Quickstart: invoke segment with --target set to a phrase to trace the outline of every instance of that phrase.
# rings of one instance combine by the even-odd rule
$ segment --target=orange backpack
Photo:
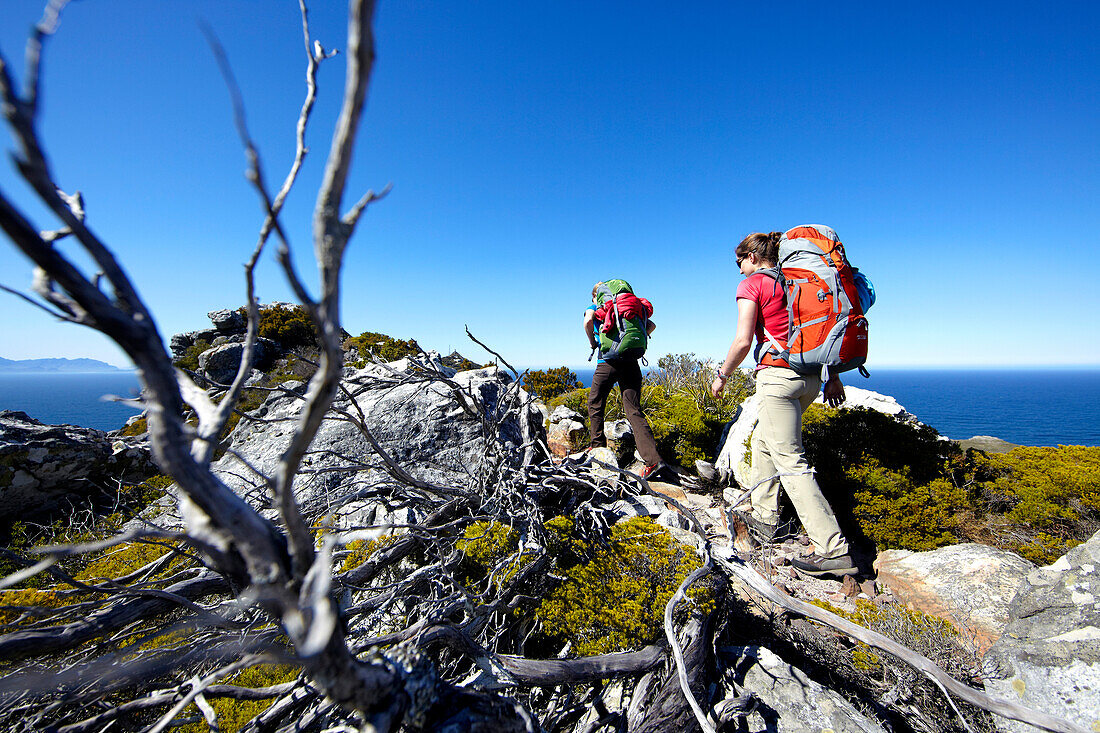
[[[869,375],[864,367],[868,346],[868,327],[855,277],[857,270],[848,263],[842,243],[831,228],[820,225],[803,225],[788,230],[779,241],[778,270],[764,271],[768,275],[776,274],[785,291],[789,324],[788,332],[782,340],[764,330],[770,345],[758,359],[763,365],[788,366],[802,374],[821,373],[822,381],[828,381],[829,374],[857,368],[865,376]]]

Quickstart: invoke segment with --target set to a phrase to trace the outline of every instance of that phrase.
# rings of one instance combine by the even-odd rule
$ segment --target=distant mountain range
[[[21,360],[12,360],[0,357],[0,373],[82,373],[105,372],[119,372],[126,371],[105,362],[86,358],[71,359],[63,358],[48,358]]]

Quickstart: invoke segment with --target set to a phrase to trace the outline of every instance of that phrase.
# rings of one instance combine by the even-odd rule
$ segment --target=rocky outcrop
[[[1009,619],[1004,632],[985,657],[983,667],[987,674],[985,686],[988,692],[1069,720],[1089,730],[1100,730],[1100,532],[1083,544],[1071,550],[1051,566],[1036,569],[1026,576],[1009,608]],[[1028,725],[998,719],[1000,729],[1014,733],[1035,730]]]
[[[960,449],[965,450],[972,448],[988,453],[1006,453],[1019,446],[1019,445],[991,436],[978,435],[966,440],[960,441]]]
[[[441,364],[434,354],[434,368],[448,380],[426,379],[424,369],[407,360],[345,371],[344,386],[354,397],[354,407],[346,395],[339,398],[335,408],[362,415],[375,440],[397,463],[417,479],[450,489],[478,490],[488,474],[502,464],[517,466],[534,448],[537,439],[544,440],[541,414],[505,373],[495,367],[457,373]],[[351,421],[326,418],[313,441],[296,486],[299,501],[309,509],[350,498],[353,494],[388,478],[368,440]],[[230,487],[262,504],[264,492],[252,469],[272,475],[289,441],[301,409],[302,383],[288,382],[286,393],[276,392],[252,414],[263,422],[243,420],[231,435],[232,451],[215,463],[215,470]],[[512,415],[495,424],[508,405],[523,402]],[[487,430],[500,439],[496,444]],[[355,512],[368,505],[356,504]]]
[[[0,517],[11,517],[48,508],[66,495],[80,496],[89,493],[94,484],[119,479],[140,480],[155,472],[155,467],[147,450],[133,443],[113,439],[102,431],[68,425],[45,425],[22,412],[6,410],[0,412]]]
[[[734,670],[734,681],[742,689],[751,690],[759,702],[754,712],[750,713],[745,720],[749,731],[777,731],[783,733],[819,733],[824,730],[839,733],[885,733],[886,728],[878,721],[861,712],[837,692],[814,681],[801,670],[789,664],[764,646],[746,646],[742,647],[722,647],[721,652],[728,666]]]
[[[588,444],[588,432],[580,415],[574,411],[564,406],[559,406],[552,411],[549,417],[550,425],[548,433],[548,445],[552,453],[559,458],[579,451]]]
[[[199,370],[205,378],[216,384],[230,384],[236,376],[243,356],[244,346],[243,342],[230,342],[216,345],[200,354],[198,358]],[[254,346],[254,364],[261,367],[269,363],[276,350],[274,343],[266,339],[258,338]]]
[[[758,420],[759,414],[759,396],[754,394],[742,403],[737,417],[727,432],[715,464],[716,473],[724,479],[733,478],[743,487],[750,486],[748,457],[749,453],[748,442]],[[916,422],[916,418],[909,413],[891,397],[867,390],[845,386],[846,401],[841,409],[866,408]],[[822,395],[819,394],[815,402],[822,403]]]
[[[1035,568],[1033,564],[1013,553],[982,544],[966,543],[924,552],[893,550],[881,552],[874,564],[879,583],[887,585],[903,604],[948,621],[959,630],[962,637],[983,653],[1001,636],[1009,619],[1009,605],[1025,576]]]

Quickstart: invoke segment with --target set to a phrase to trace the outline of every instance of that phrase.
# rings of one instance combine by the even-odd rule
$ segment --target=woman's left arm
[[[737,333],[720,368],[718,374],[712,382],[710,390],[714,397],[718,397],[724,387],[726,380],[747,356],[750,351],[757,321],[758,307],[756,301],[745,298],[738,298],[736,302],[738,307]]]

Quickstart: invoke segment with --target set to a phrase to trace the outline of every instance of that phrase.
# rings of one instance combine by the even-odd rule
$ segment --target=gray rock
[[[238,310],[221,309],[209,312],[207,315],[218,332],[230,334],[235,333],[245,330],[247,321],[244,315]]]
[[[0,412],[0,517],[10,517],[47,508],[66,495],[80,496],[88,493],[94,483],[104,483],[113,479],[142,480],[155,470],[149,452],[136,441],[115,440],[102,431],[68,425],[45,425],[22,412],[5,410]]]
[[[979,435],[966,440],[960,441],[960,448],[965,451],[970,448],[974,448],[989,453],[1006,453],[1019,446],[1018,444],[1014,444],[992,436],[985,436]]]
[[[1074,548],[1052,565],[1035,570],[1026,577],[1010,607],[1010,618],[1003,634],[984,657],[983,668],[987,673],[985,687],[988,692],[1065,719],[1091,730],[1100,730],[1100,535],[1099,531],[1084,544]],[[996,722],[1002,731],[1021,732],[1035,730],[1021,723],[1000,719]]]
[[[580,414],[564,405],[559,405],[550,413],[549,417],[551,424],[569,420],[576,421],[584,421]]]
[[[632,428],[628,420],[624,419],[618,419],[605,424],[605,434],[610,450],[615,454],[618,466],[624,466],[634,461],[636,444]],[[640,455],[637,460],[641,460]]]
[[[885,733],[885,729],[880,722],[862,713],[837,692],[827,688],[811,679],[801,670],[787,663],[765,647],[759,646],[725,647],[721,650],[733,672],[733,679],[739,687],[754,692],[761,704],[744,719],[749,732],[816,733],[831,731],[838,733]]]
[[[525,393],[517,393],[509,378],[495,367],[452,374],[449,379],[459,390],[442,381],[394,380],[403,361],[407,374],[423,374],[423,366],[418,369],[404,360],[387,365],[372,365],[352,373],[343,386],[352,394],[376,440],[403,468],[418,479],[446,488],[478,490],[488,474],[501,464],[516,466],[533,457],[534,438],[543,438],[541,417]],[[303,463],[303,471],[296,485],[299,500],[309,511],[349,499],[387,476],[365,437],[350,422],[330,419],[323,423]],[[275,392],[253,414],[266,420],[261,423],[243,420],[230,437],[233,449],[252,467],[271,475],[290,440],[302,401]],[[229,452],[215,464],[215,470],[231,488],[262,505],[262,488],[251,469]],[[518,416],[506,419],[497,427],[496,443],[485,434],[509,397],[525,404]],[[338,406],[348,407],[347,398],[341,396]],[[301,383],[286,384],[302,390]]]
[[[201,353],[198,358],[199,369],[206,378],[212,382],[219,384],[228,384],[232,382],[240,366],[244,348],[243,343],[223,343]],[[273,343],[265,339],[259,337],[256,341],[253,363],[256,367],[266,364],[275,351]]]
[[[901,602],[927,613],[947,620],[960,631],[963,639],[971,641],[982,654],[1001,636],[1009,619],[1009,605],[1024,578],[1035,568],[1033,564],[1013,553],[977,543],[966,543],[924,552],[891,550],[880,553],[874,564],[879,583],[887,585]]]
[[[552,422],[548,434],[548,445],[551,451],[555,456],[562,457],[577,452],[589,443],[589,436],[584,424],[575,420],[568,419],[557,422]]]
[[[177,334],[173,335],[170,340],[170,349],[172,353],[173,359],[178,359],[183,357],[191,346],[200,341],[204,341],[209,343],[221,334],[215,329],[201,330]]]

